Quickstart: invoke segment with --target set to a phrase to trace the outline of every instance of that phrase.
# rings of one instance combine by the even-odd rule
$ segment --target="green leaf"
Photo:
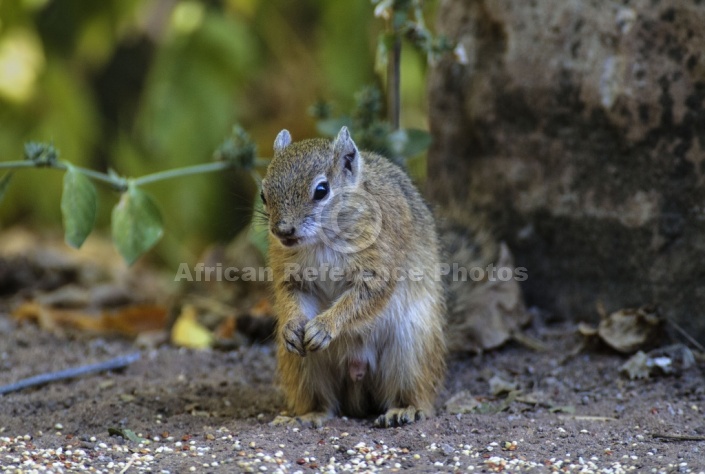
[[[97,209],[97,193],[94,185],[87,177],[73,166],[67,164],[67,170],[64,176],[61,206],[66,244],[79,249],[94,227]]]
[[[123,193],[119,201],[112,210],[112,234],[113,240],[119,252],[129,265],[133,264],[136,260],[154,246],[161,239],[163,232],[162,221],[160,211],[149,196],[136,186],[130,183],[127,192]]]
[[[150,443],[150,441],[137,435],[133,430],[124,428],[119,428],[109,427],[108,432],[110,436],[120,436],[135,443],[146,444]]]
[[[0,178],[0,203],[1,203],[3,199],[13,175],[13,173],[11,172],[6,172],[8,173],[4,174],[2,178]]]

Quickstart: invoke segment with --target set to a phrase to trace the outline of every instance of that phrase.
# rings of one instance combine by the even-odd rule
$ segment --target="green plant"
[[[433,63],[442,55],[454,49],[454,45],[444,36],[435,37],[425,25],[422,0],[371,0],[375,7],[375,15],[385,21],[386,29],[379,37],[377,50],[376,69],[380,76],[386,77],[387,113],[385,118],[384,111],[385,107],[383,95],[379,88],[372,86],[365,87],[355,95],[355,105],[351,114],[332,118],[332,105],[321,101],[311,108],[310,112],[317,120],[317,131],[328,138],[336,135],[341,126],[348,126],[353,132],[354,137],[361,148],[375,151],[389,158],[398,164],[404,165],[407,159],[425,151],[431,145],[431,138],[428,132],[417,129],[405,129],[400,126],[400,65],[402,50],[402,39],[406,38],[413,46],[425,54],[429,63]]]
[[[400,126],[400,67],[402,48],[402,39],[406,38],[418,49],[426,54],[428,63],[433,63],[442,55],[452,50],[455,46],[444,36],[435,37],[425,25],[423,6],[423,0],[371,0],[375,7],[375,16],[384,19],[386,23],[386,32],[380,35],[377,50],[376,69],[381,75],[386,70],[389,105],[388,117],[393,129],[397,130]]]
[[[132,264],[159,241],[163,233],[162,213],[144,187],[158,181],[234,168],[249,170],[255,180],[260,181],[255,168],[266,164],[266,160],[257,159],[255,144],[241,127],[235,126],[232,133],[214,153],[215,162],[172,169],[131,179],[110,170],[105,173],[81,167],[59,158],[59,154],[52,144],[33,142],[25,144],[25,157],[23,161],[0,162],[0,169],[10,170],[0,177],[0,202],[17,171],[26,168],[46,168],[64,171],[61,205],[66,244],[79,248],[94,228],[98,207],[98,199],[94,181],[104,184],[121,195],[111,212],[111,232],[116,247],[127,263]],[[377,72],[386,74],[387,105],[380,87],[369,86],[355,94],[355,104],[350,114],[333,117],[331,105],[321,102],[312,108],[313,115],[318,118],[317,129],[324,136],[334,136],[343,124],[350,127],[360,147],[376,151],[405,166],[408,159],[423,152],[430,144],[430,135],[422,130],[400,128],[400,63],[402,39],[406,39],[432,61],[452,47],[444,37],[435,38],[424,25],[422,0],[372,0],[376,16],[385,20],[387,28],[380,36],[377,49]],[[158,107],[164,94],[173,95],[169,90],[157,89],[163,92],[156,99],[148,94],[146,103],[162,114],[158,116],[140,115],[142,124],[170,124],[169,133],[148,127],[151,146],[157,155],[170,156],[185,148],[189,151],[182,156],[198,153],[198,149],[186,147],[182,141],[171,139],[191,136],[181,131],[193,124],[192,111],[202,111],[211,119],[213,104],[221,102],[226,93],[221,91],[212,98],[205,91],[212,91],[214,87],[200,87],[205,79],[200,77],[183,84],[177,97],[188,98],[183,104],[168,100],[174,108]],[[160,63],[162,72],[168,71],[184,57],[179,48],[187,48],[193,58],[203,57],[196,45],[222,46],[228,44],[226,32],[231,31],[219,16],[208,14],[203,33],[208,40],[191,44],[191,35],[181,34],[173,44],[179,54],[173,53]],[[231,88],[227,79],[239,69],[234,67],[225,72],[213,75],[217,84],[228,84],[223,90]],[[260,250],[266,252],[266,227],[254,240]],[[193,90],[204,91],[195,107],[190,101]],[[209,66],[219,62],[207,61],[208,68],[186,68],[190,71],[212,71]],[[119,157],[129,155],[133,147],[120,148]],[[191,113],[175,114],[173,108],[190,109]],[[226,57],[240,57],[226,49]],[[227,120],[221,112],[219,122]]]
[[[256,146],[247,133],[240,126],[234,126],[231,134],[214,153],[214,162],[163,171],[135,178],[124,177],[112,170],[104,173],[76,166],[67,161],[59,159],[59,152],[50,144],[31,142],[25,144],[24,161],[0,162],[0,169],[10,169],[0,180],[0,201],[10,183],[14,171],[29,168],[46,168],[64,171],[63,188],[61,200],[61,208],[66,244],[79,249],[94,227],[98,203],[96,188],[92,181],[101,182],[120,194],[119,200],[113,208],[111,218],[111,230],[114,243],[119,252],[128,264],[132,264],[159,241],[163,233],[163,225],[160,210],[143,187],[151,183],[186,176],[213,172],[235,167],[255,172],[254,167],[263,161],[256,159]]]
[[[380,90],[375,86],[369,86],[364,88],[355,95],[355,105],[350,115],[331,116],[331,106],[323,102],[316,104],[311,108],[310,112],[317,120],[317,130],[321,135],[332,138],[336,135],[342,126],[347,126],[352,132],[355,140],[360,148],[377,152],[402,166],[406,164],[407,159],[422,153],[430,146],[431,138],[428,132],[417,129],[394,129],[383,113],[384,109],[383,96]]]

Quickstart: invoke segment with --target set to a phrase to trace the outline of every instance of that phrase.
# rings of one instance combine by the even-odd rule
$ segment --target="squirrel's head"
[[[335,206],[335,202],[345,198],[345,194],[358,188],[363,170],[363,160],[346,127],[343,127],[334,141],[322,139],[310,139],[292,143],[291,134],[286,130],[281,130],[274,142],[274,156],[270,163],[262,185],[261,197],[269,219],[269,230],[286,247],[316,243],[325,237],[322,233],[324,216]]]

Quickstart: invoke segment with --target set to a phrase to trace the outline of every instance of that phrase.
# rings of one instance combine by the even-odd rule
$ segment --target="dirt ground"
[[[591,349],[572,357],[563,357],[578,341],[571,328],[546,328],[537,334],[552,350],[538,353],[513,343],[498,351],[476,356],[453,356],[436,417],[401,428],[375,429],[370,419],[335,419],[319,430],[269,426],[269,422],[283,409],[282,397],[275,387],[275,361],[272,345],[253,345],[230,351],[196,351],[165,346],[141,352],[141,359],[122,370],[92,375],[0,396],[0,471],[17,472],[85,472],[358,472],[411,470],[415,472],[705,472],[705,369],[702,362],[679,373],[632,381],[619,373],[624,357]],[[37,374],[100,361],[136,351],[130,340],[52,334],[32,324],[20,324],[0,312],[0,386]],[[472,414],[451,414],[443,407],[448,399],[464,390],[475,407]],[[492,395],[490,380],[495,376],[518,387],[514,395]],[[126,429],[149,441],[130,440],[111,433],[114,428],[126,435]]]

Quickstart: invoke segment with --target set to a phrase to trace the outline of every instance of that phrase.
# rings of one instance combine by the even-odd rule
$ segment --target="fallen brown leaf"
[[[22,304],[15,309],[12,314],[17,321],[31,321],[35,322],[44,329],[54,331],[65,329],[70,329],[101,334],[118,334],[130,337],[134,337],[143,332],[159,330],[165,328],[167,311],[164,306],[144,304],[128,306],[114,311],[104,312],[98,315],[76,310],[57,309],[35,302],[28,302]]]
[[[601,321],[597,330],[601,339],[615,350],[625,353],[631,353],[652,342],[661,331],[662,321],[655,309],[648,306],[635,309],[631,308],[623,309],[612,313]]]

